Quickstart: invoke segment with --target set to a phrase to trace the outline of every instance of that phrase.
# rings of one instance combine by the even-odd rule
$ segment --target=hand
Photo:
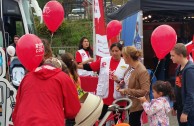
[[[116,91],[118,91],[119,93],[120,85],[117,85],[116,87]]]
[[[112,78],[115,82],[118,82],[119,81],[117,76],[115,75],[113,75]]]
[[[177,114],[176,110],[173,108],[172,107],[171,114],[172,116],[176,116]]]
[[[117,91],[121,93],[121,95],[126,95],[126,93],[125,89],[120,89]]]
[[[182,113],[180,118],[180,122],[182,122],[183,123],[189,121],[187,119],[188,115],[187,115],[183,113]]]
[[[90,58],[89,61],[89,62],[93,62],[94,60],[94,58]]]
[[[140,103],[143,103],[147,101],[147,100],[145,96],[137,98],[142,102]]]

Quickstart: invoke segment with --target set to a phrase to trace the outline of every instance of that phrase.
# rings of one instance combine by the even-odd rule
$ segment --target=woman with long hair
[[[93,50],[91,48],[88,38],[84,37],[82,37],[79,44],[79,49],[76,53],[76,62],[79,64],[87,64],[93,61],[94,60],[93,57]],[[82,76],[86,76],[93,75],[93,72],[84,70],[78,69],[78,74]]]
[[[72,79],[77,89],[79,98],[81,98],[84,94],[84,92],[81,88],[81,82],[79,76],[77,72],[77,64],[75,60],[74,59],[73,55],[69,53],[64,53],[66,54],[61,55],[61,58],[62,60],[66,65],[68,69],[68,73],[69,75]]]

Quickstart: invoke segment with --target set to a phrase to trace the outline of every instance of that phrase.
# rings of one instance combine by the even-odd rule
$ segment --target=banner
[[[123,27],[121,39],[122,40],[124,41],[125,46],[132,46],[132,45],[136,47],[138,49],[143,50],[143,40],[142,42],[143,38],[142,31],[143,30],[142,26],[141,11],[129,17],[124,20],[123,21]]]
[[[92,44],[94,44],[95,54],[100,57],[103,57],[110,56],[108,44],[106,32],[106,27],[105,22],[104,15],[103,0],[94,0],[94,8],[93,12],[94,14],[93,18],[94,16],[94,20],[95,36],[95,42]]]

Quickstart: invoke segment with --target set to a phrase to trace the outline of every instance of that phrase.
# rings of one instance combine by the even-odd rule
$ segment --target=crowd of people
[[[132,100],[133,104],[129,111],[129,126],[141,126],[141,118],[143,111],[147,114],[150,126],[169,126],[169,119],[168,114],[171,110],[172,115],[177,115],[179,126],[194,126],[194,80],[194,64],[190,61],[187,60],[187,51],[185,45],[179,43],[174,46],[170,53],[172,61],[178,65],[175,76],[176,76],[175,88],[173,88],[169,82],[158,80],[152,87],[154,99],[150,101],[149,97],[150,87],[150,77],[145,66],[143,64],[141,60],[142,55],[142,51],[132,46],[123,47],[120,43],[113,43],[110,47],[110,56],[101,58],[94,61],[93,55],[93,51],[87,38],[83,37],[80,41],[79,48],[74,57],[71,53],[66,53],[61,55],[61,60],[53,57],[51,48],[48,41],[44,39],[42,39],[45,49],[45,54],[42,63],[33,71],[26,74],[21,83],[17,92],[16,105],[12,115],[14,126],[38,125],[61,126],[65,125],[70,126],[75,124],[74,120],[81,107],[79,99],[86,93],[81,87],[80,76],[92,76],[96,71],[98,74],[98,82],[96,91],[96,95],[100,96],[103,100],[104,104],[102,110],[99,120],[103,118],[108,109],[108,106],[112,104],[115,99],[124,97],[128,97]],[[127,104],[122,101],[119,105],[123,107]],[[174,102],[173,107],[170,106],[170,101]],[[123,113],[121,111],[121,118]],[[115,123],[117,120],[115,117]]]

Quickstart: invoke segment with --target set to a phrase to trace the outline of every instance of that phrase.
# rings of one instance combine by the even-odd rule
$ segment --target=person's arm
[[[89,58],[89,59],[83,62],[79,63],[80,64],[86,64],[90,62],[93,62],[95,60],[93,58]]]
[[[101,59],[98,60],[89,64],[79,64],[77,65],[79,69],[82,69],[90,71],[99,71],[100,69],[100,65]]]
[[[144,110],[146,113],[146,115],[147,113],[149,117],[150,116],[156,113],[162,109],[164,103],[161,102],[163,101],[157,100],[156,102],[155,98],[153,102],[152,100],[152,103],[147,102],[149,101],[143,102],[142,107],[143,105]]]
[[[93,71],[90,66],[90,64],[79,64],[77,65],[78,69],[83,69],[89,71]]]
[[[64,104],[63,102],[64,108],[65,118],[70,119],[71,119],[75,118],[81,107],[80,102],[78,98],[78,95],[75,85],[71,79],[67,74],[65,74],[62,81],[63,81],[61,85],[62,85],[63,94],[63,98]]]

